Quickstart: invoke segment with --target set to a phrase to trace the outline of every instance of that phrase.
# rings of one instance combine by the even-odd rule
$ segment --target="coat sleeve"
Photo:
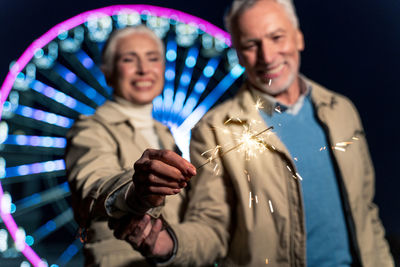
[[[192,130],[192,136],[190,145],[191,149],[191,161],[197,168],[197,175],[191,179],[191,187],[189,191],[189,201],[183,223],[176,225],[170,225],[177,239],[178,247],[176,256],[173,264],[180,266],[199,266],[212,265],[217,259],[225,257],[228,249],[229,229],[231,214],[228,197],[233,195],[229,193],[231,187],[224,175],[223,167],[218,159],[203,166],[199,167],[208,160],[201,154],[205,151],[216,147],[217,143],[213,132],[210,127],[203,123]],[[218,164],[216,169],[213,168]]]
[[[82,227],[87,227],[90,220],[101,217],[106,217],[105,202],[108,196],[130,182],[133,174],[133,169],[124,169],[120,164],[118,158],[118,148],[116,143],[103,125],[87,118],[82,120],[77,121],[67,134],[67,149],[65,157],[67,177],[72,195],[72,204],[78,224]]]

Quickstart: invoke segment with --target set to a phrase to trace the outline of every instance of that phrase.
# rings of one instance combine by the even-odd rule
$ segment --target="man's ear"
[[[297,29],[296,32],[296,39],[297,47],[298,51],[303,51],[305,47],[304,38],[303,34],[300,29]]]

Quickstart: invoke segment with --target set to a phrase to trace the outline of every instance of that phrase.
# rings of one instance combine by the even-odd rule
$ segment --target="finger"
[[[114,231],[114,235],[117,239],[126,240],[127,236],[134,232],[135,234],[139,236],[144,230],[146,226],[150,221],[150,217],[146,214],[144,217],[138,218],[131,217],[122,219],[118,226]]]
[[[145,256],[153,256],[154,248],[156,244],[157,239],[162,229],[162,225],[163,226],[161,219],[157,219],[153,225],[153,226],[149,234],[145,240],[143,242],[141,246],[141,249]]]
[[[155,186],[152,186],[148,187],[148,194],[154,195],[152,194],[159,195],[174,195],[180,192],[182,190],[178,188],[161,187]]]
[[[149,174],[147,179],[147,183],[150,185],[159,186],[163,186],[173,188],[179,188],[183,187],[184,180],[180,180],[178,181],[170,178],[166,176],[161,176],[154,174]]]
[[[135,249],[141,246],[142,243],[149,234],[149,232],[152,226],[151,225],[150,218],[149,214],[144,216],[145,220],[140,221],[143,223],[140,227],[135,227],[133,231],[128,235],[126,236],[125,240],[129,242]]]
[[[183,175],[187,177],[191,177],[195,175],[196,173],[196,168],[189,162],[174,152],[169,150],[154,150],[149,153],[149,158],[152,159],[156,159],[161,161],[169,165],[174,167],[180,171]]]

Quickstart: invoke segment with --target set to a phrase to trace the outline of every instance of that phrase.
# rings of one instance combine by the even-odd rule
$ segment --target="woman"
[[[152,119],[152,100],[161,93],[164,83],[164,73],[165,67],[163,42],[151,30],[142,25],[135,27],[129,27],[115,31],[110,37],[104,48],[102,57],[103,61],[102,68],[108,84],[114,88],[114,97],[96,110],[93,116],[83,116],[76,122],[67,135],[68,144],[66,156],[67,175],[72,194],[72,204],[77,222],[84,229],[85,237],[84,253],[86,266],[147,266],[146,260],[129,245],[130,234],[117,233],[117,236],[126,240],[117,240],[108,225],[109,219],[134,216],[141,222],[149,225],[147,229],[151,228],[150,221],[142,219],[147,212],[155,217],[162,216],[170,222],[179,222],[184,196],[182,188],[186,186],[186,181],[195,174],[195,167],[174,152],[176,148],[172,137],[167,128]],[[164,208],[153,208],[165,203]],[[163,195],[174,195],[167,199]]]

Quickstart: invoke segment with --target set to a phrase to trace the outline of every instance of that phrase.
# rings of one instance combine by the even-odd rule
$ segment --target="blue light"
[[[48,221],[45,225],[45,226],[48,231],[52,231],[56,229],[56,223],[52,220]]]
[[[175,71],[171,69],[167,69],[169,70],[166,70],[165,75],[166,80],[169,81],[173,81],[175,77]]]
[[[76,239],[72,244],[68,246],[68,247],[61,255],[57,261],[62,266],[67,265],[67,264],[78,251],[82,248],[82,244],[79,239]]]
[[[191,80],[191,75],[187,72],[186,72],[182,74],[181,77],[180,81],[183,86],[188,86]]]
[[[16,209],[16,205],[13,203],[11,203],[10,213],[12,214],[15,213]]]
[[[172,50],[168,50],[166,53],[166,59],[169,61],[175,61],[177,56],[177,55],[176,51],[171,49]]]
[[[31,86],[32,86],[32,89],[44,95],[49,98],[54,100],[61,104],[62,104],[78,112],[86,115],[90,115],[94,113],[94,109],[86,105],[67,95],[39,81],[34,81]]]
[[[233,78],[237,78],[243,74],[244,70],[244,68],[238,64],[236,65],[235,65],[232,69],[230,73],[231,74]]]
[[[88,57],[85,57],[82,61],[83,66],[88,69],[92,68],[94,65],[94,63],[92,59]]]
[[[58,36],[59,39],[61,40],[65,40],[68,36],[68,31],[65,31],[61,32]]]
[[[59,265],[55,264],[53,264],[49,267],[59,267]]]
[[[23,135],[19,135],[15,137],[15,143],[19,145],[26,145],[28,141],[28,137]],[[11,139],[12,137],[10,134],[7,141]]]
[[[196,58],[192,56],[188,57],[187,57],[185,61],[185,65],[189,68],[193,68],[196,64]]]
[[[206,86],[204,82],[200,81],[199,82],[198,81],[194,87],[195,92],[198,94],[204,93],[202,92],[205,90]]]
[[[67,139],[58,137],[41,136],[37,136],[15,135],[9,135],[7,139],[7,140],[4,141],[4,144],[12,145],[29,146],[41,146],[46,147],[61,148],[65,148],[66,144],[66,140]]]
[[[237,64],[218,84],[207,96],[189,116],[185,120],[179,127],[177,130],[178,131],[186,132],[190,130],[222,95],[235,81],[244,71],[244,68]]]
[[[176,60],[177,54],[177,43],[172,39],[171,39],[167,42],[166,53],[166,57],[167,61],[172,62]]]
[[[68,118],[60,115],[57,115],[53,113],[43,111],[20,105],[16,110],[15,113],[22,116],[35,119],[36,120],[55,125],[62,127],[68,128],[72,126],[74,120]]]
[[[78,59],[82,64],[83,66],[89,70],[99,83],[106,91],[110,96],[113,90],[111,87],[109,87],[102,72],[96,64],[95,65],[93,61],[82,49],[75,53],[75,54]],[[103,45],[99,42],[99,46]]]
[[[34,174],[53,171],[65,170],[65,164],[63,160],[55,160],[53,161],[39,162],[35,163],[6,168],[6,174],[4,178]]]
[[[56,63],[54,67],[53,68],[57,73],[67,81],[74,85],[77,88],[82,91],[82,93],[92,100],[98,105],[102,105],[106,100],[105,97],[100,94],[94,89],[88,85],[69,70],[65,67],[59,63]]]
[[[161,94],[160,96],[157,96],[153,101],[153,110],[158,110],[162,108],[162,104],[163,102]]]
[[[28,235],[25,237],[25,241],[28,246],[32,246],[34,243],[34,238],[32,236]]]
[[[31,117],[33,113],[33,109],[28,107],[20,107],[20,115],[27,117]]]
[[[212,77],[215,71],[214,67],[210,66],[206,66],[203,71],[204,76],[208,78]]]
[[[69,246],[67,250],[67,254],[72,255],[74,255],[78,252],[78,248],[74,245],[73,244]]]
[[[23,166],[19,166],[17,169],[18,176],[19,175],[25,175],[29,174],[29,166],[27,165],[21,165]],[[8,172],[7,169],[9,169],[8,167],[6,170],[6,172]]]
[[[74,73],[70,72],[68,72],[67,74],[66,72],[65,79],[65,80],[69,82],[70,83],[75,83],[77,79],[77,77]]]
[[[44,53],[43,49],[38,49],[34,54],[34,55],[36,58],[40,58],[43,57]]]

